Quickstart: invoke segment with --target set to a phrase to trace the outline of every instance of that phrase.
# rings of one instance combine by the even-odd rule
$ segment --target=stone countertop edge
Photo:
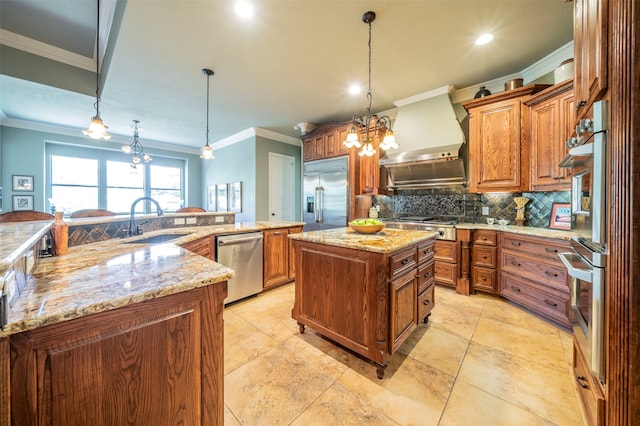
[[[78,218],[64,217],[65,222],[71,226],[98,224],[113,222],[130,221],[130,214],[119,214],[114,216],[101,216]],[[184,217],[195,216],[199,217],[206,216],[221,216],[236,215],[236,212],[188,212],[180,213],[168,212],[160,216],[153,213],[136,213],[135,218],[137,223],[144,219],[163,217]]]
[[[291,239],[320,244],[359,250],[378,253],[390,253],[406,247],[435,237],[437,233],[429,231],[386,229],[374,234],[364,234],[358,233],[347,227],[345,228],[337,228],[319,231],[305,232],[288,235]]]
[[[499,231],[531,236],[551,238],[565,240],[570,240],[578,234],[569,230],[560,230],[525,226],[507,225],[505,226],[496,224],[492,225],[477,223],[473,224],[469,223],[461,223],[455,225],[455,229],[465,229],[474,230],[478,229]]]
[[[171,228],[124,239],[114,239],[70,248],[65,256],[43,258],[35,272],[34,279],[27,284],[15,303],[9,310],[7,323],[0,332],[0,337],[105,311],[167,295],[178,293],[228,280],[234,276],[234,270],[183,249],[179,245],[210,235],[247,232],[284,227],[301,226],[302,222],[253,222],[222,225]],[[189,235],[158,244],[137,244],[129,242],[155,235],[187,232]],[[51,223],[47,222],[42,235],[47,232]],[[26,238],[36,243],[38,238]]]
[[[0,225],[0,277],[3,276],[8,268],[33,245],[39,242],[49,231],[54,221],[32,221],[26,222],[4,223]]]

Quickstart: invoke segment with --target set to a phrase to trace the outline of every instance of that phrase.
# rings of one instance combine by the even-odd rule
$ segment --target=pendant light
[[[144,161],[144,163],[149,163],[152,159],[148,154],[144,153],[143,147],[139,140],[139,130],[144,130],[139,127],[139,120],[133,120],[134,137],[131,144],[122,146],[121,150],[126,154],[130,154],[133,153],[131,162],[130,167],[137,170],[137,165]]]
[[[97,13],[96,36],[96,101],[94,105],[96,112],[95,116],[91,120],[90,126],[87,130],[83,130],[83,134],[93,139],[102,139],[109,140],[112,136],[105,131],[108,127],[103,122],[100,116],[99,108],[100,96],[99,85],[100,59],[99,37],[100,39],[100,0],[97,0]]]
[[[207,93],[206,100],[207,98],[206,109],[206,143],[202,148],[200,157],[206,160],[215,158],[213,151],[209,143],[209,78],[215,73],[210,69],[205,68],[201,70],[207,77]]]
[[[368,90],[367,94],[368,104],[365,115],[354,114],[346,139],[343,143],[346,148],[362,148],[358,155],[363,156],[372,156],[377,152],[373,146],[373,140],[370,136],[370,132],[377,133],[384,131],[385,135],[380,145],[381,150],[387,150],[392,148],[397,149],[399,146],[395,140],[395,136],[391,128],[391,119],[387,116],[383,116],[379,118],[371,113],[372,100],[371,81],[371,62],[372,52],[371,45],[372,23],[376,17],[375,11],[367,11],[362,17],[362,21],[368,25],[369,29],[368,52]],[[364,141],[360,142],[359,132],[364,127]],[[373,128],[370,127],[373,123]]]

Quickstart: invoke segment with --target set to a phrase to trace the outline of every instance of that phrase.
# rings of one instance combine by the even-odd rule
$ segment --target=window
[[[185,160],[159,157],[155,154],[153,161],[132,169],[127,156],[115,151],[70,146],[54,143],[47,143],[48,173],[47,197],[49,198],[49,205],[64,210],[67,214],[77,210],[101,208],[110,210],[117,213],[128,214],[133,201],[142,196],[150,196],[159,202],[162,209],[166,211],[174,211],[182,206],[184,198],[184,186]],[[153,203],[141,202],[136,205],[136,212],[141,213],[155,212],[156,208]]]

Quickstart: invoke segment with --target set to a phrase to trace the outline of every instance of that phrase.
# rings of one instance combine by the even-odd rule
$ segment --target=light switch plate
[[[185,223],[185,218],[183,217],[181,218],[174,218],[174,225],[184,225]]]
[[[186,223],[189,224],[195,224],[197,223],[197,219],[194,217],[190,217],[186,218]]]
[[[489,207],[487,206],[483,206],[482,209],[482,215],[485,216],[489,215]]]

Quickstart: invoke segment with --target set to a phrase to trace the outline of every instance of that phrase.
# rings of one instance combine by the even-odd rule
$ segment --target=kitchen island
[[[0,424],[223,424],[223,302],[227,294],[227,280],[233,276],[232,270],[172,244],[129,244],[120,239],[71,248],[65,256],[42,259],[8,311],[7,322],[0,331]],[[12,251],[6,254],[6,264],[23,245],[30,246],[46,229],[45,224],[14,224],[2,226],[6,242],[15,241]],[[23,233],[28,226],[35,227],[35,239]]]
[[[376,234],[359,234],[346,227],[323,231],[305,232],[288,236],[293,240],[296,267],[295,298],[292,316],[298,323],[301,334],[307,325],[337,343],[361,355],[376,365],[378,377],[382,379],[389,358],[409,336],[421,320],[426,322],[434,305],[433,251],[435,232],[385,229]]]

